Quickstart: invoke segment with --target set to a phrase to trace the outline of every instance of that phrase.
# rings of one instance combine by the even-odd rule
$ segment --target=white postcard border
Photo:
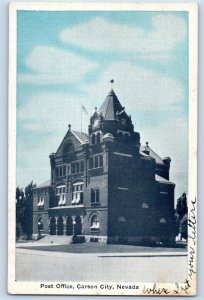
[[[9,16],[9,112],[8,125],[9,131],[8,154],[8,233],[8,292],[12,294],[18,294],[77,295],[146,295],[180,295],[191,296],[196,294],[197,260],[197,104],[198,42],[198,9],[197,4],[193,3],[68,3],[38,2],[28,3],[24,2],[18,3],[10,3]],[[129,289],[109,291],[100,288],[101,283],[97,282],[91,282],[92,285],[96,284],[99,288],[95,290],[58,288],[56,284],[70,284],[77,286],[78,282],[46,282],[46,284],[54,284],[54,288],[49,289],[44,289],[40,288],[41,282],[15,282],[15,203],[16,171],[16,41],[16,14],[18,10],[62,11],[67,10],[77,11],[108,10],[125,11],[129,10],[144,11],[189,11],[189,204],[189,218],[191,226],[188,227],[189,231],[188,248],[188,277],[185,283],[134,283],[140,287],[137,289]],[[117,283],[108,283],[116,287]],[[80,284],[89,284],[86,282],[80,282]],[[127,285],[127,283],[122,284]]]

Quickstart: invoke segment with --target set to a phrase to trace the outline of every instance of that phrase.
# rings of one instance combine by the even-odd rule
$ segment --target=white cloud
[[[95,51],[100,51],[107,52],[111,51],[116,52],[138,52],[143,54],[150,53],[154,53],[170,51],[174,49],[178,43],[184,39],[186,32],[184,20],[180,16],[164,15],[157,15],[152,17],[152,27],[147,30],[140,27],[130,26],[117,24],[102,18],[96,18],[87,23],[80,24],[71,28],[66,28],[61,32],[59,36],[62,41],[69,44],[73,44],[83,48]]]
[[[68,123],[72,124],[72,128],[76,130],[80,130],[80,123],[81,105],[85,103],[84,98],[62,93],[38,93],[28,99],[27,103],[18,111],[17,116],[18,120],[22,122],[23,127],[29,131],[49,133],[52,133],[57,136],[62,138],[66,132],[68,128]],[[87,120],[87,116],[83,115],[83,120]],[[86,104],[87,109],[90,107]]]
[[[21,82],[24,82],[32,84],[49,84],[68,83],[72,83],[77,81],[89,72],[95,70],[99,66],[95,63],[80,56],[74,54],[67,51],[62,50],[58,48],[42,46],[38,46],[34,48],[34,49],[26,59],[26,64],[33,73],[31,74],[19,74],[17,79]]]
[[[180,111],[183,99],[184,93],[182,85],[176,80],[154,72],[150,70],[127,63],[115,63],[106,69],[102,75],[99,81],[91,85],[84,86],[83,88],[87,93],[87,99],[93,106],[95,102],[99,106],[110,89],[110,78],[115,80],[113,88],[122,104],[126,106],[126,112],[137,111],[143,112],[148,111],[152,112],[167,111],[176,112]]]

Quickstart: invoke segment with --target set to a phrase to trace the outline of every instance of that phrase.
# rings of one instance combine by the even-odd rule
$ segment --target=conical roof
[[[122,106],[112,88],[110,92],[101,106],[99,110],[99,113],[101,113],[104,119],[107,120],[115,120],[116,118],[116,114],[117,112],[121,112],[124,108]]]

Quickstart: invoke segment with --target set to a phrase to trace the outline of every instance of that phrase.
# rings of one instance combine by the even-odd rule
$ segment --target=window
[[[161,217],[160,222],[161,224],[165,224],[166,223],[166,219],[163,217]]]
[[[103,165],[103,156],[101,154],[99,157],[99,167],[102,167]]]
[[[63,150],[63,154],[70,153],[68,152],[74,151],[74,146],[72,142],[68,142],[65,146]]]
[[[100,132],[98,132],[97,135],[97,143],[100,143]]]
[[[84,170],[84,162],[82,160],[80,163],[80,172],[83,172]]]
[[[37,204],[38,208],[39,209],[44,209],[44,198],[42,194],[38,197],[38,206]]]
[[[89,169],[92,169],[93,167],[93,158],[91,156],[89,159]]]
[[[38,228],[39,233],[41,231],[43,231],[43,222],[42,217],[39,217],[37,222]]]
[[[144,203],[143,201],[142,208],[147,209],[149,208],[149,204],[145,202]]]
[[[89,169],[98,168],[103,166],[103,155],[97,155],[93,157],[90,157],[89,160]]]
[[[66,165],[61,166],[57,167],[55,169],[56,178],[64,176],[66,176],[66,170],[67,172],[66,167]]]
[[[79,162],[72,163],[71,166],[71,173],[74,174],[78,174],[79,172],[83,172],[84,170],[84,163],[83,161],[79,161]]]
[[[99,220],[99,216],[98,215],[94,215],[93,217],[92,215],[91,222],[91,231],[98,232],[100,227]]]
[[[61,185],[63,186],[58,186],[56,189],[56,195],[58,199],[58,206],[62,206],[66,204],[66,190],[65,185]]]
[[[95,144],[95,134],[92,134],[92,138],[91,136],[92,140],[92,144]]]
[[[98,156],[95,156],[94,159],[94,168],[98,168]]]
[[[62,175],[62,166],[60,166],[59,170],[60,168],[59,174],[60,178]]]
[[[72,205],[76,205],[83,204],[83,184],[85,183],[81,182],[78,182],[73,184],[72,193]]]
[[[75,166],[74,162],[71,166],[72,175],[73,174],[75,174]]]
[[[63,166],[63,176],[66,176],[66,166]]]
[[[91,203],[92,205],[100,203],[99,202],[99,189],[91,189]]]
[[[119,216],[118,218],[118,222],[125,222],[126,220],[124,216]]]

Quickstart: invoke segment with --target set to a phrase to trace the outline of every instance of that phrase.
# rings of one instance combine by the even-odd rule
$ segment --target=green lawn
[[[168,252],[180,252],[187,251],[187,249],[185,248],[180,248],[152,247],[137,246],[125,245],[105,244],[91,243],[83,243],[85,244],[81,244],[59,245],[44,245],[39,246],[35,245],[27,247],[26,246],[18,248],[29,249],[44,251],[58,252],[77,253],[132,253],[141,252],[145,253],[152,252]]]

